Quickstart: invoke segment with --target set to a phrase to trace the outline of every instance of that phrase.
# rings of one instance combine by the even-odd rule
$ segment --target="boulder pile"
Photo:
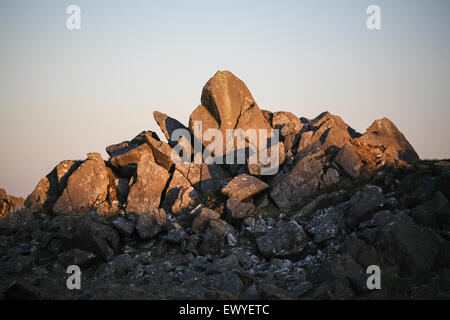
[[[178,213],[184,210],[191,210],[206,197],[229,204],[238,216],[246,217],[246,213],[236,212],[248,209],[254,197],[265,192],[279,208],[288,211],[293,209],[305,199],[318,191],[333,185],[345,178],[367,177],[386,165],[400,167],[419,160],[417,153],[391,121],[385,118],[375,121],[364,134],[357,133],[338,116],[325,112],[311,120],[298,117],[289,112],[270,112],[259,108],[246,85],[229,71],[218,71],[204,86],[201,98],[202,104],[191,113],[188,127],[163,113],[155,111],[154,117],[168,142],[161,141],[155,132],[143,131],[131,140],[108,146],[106,150],[110,158],[105,162],[98,153],[90,153],[84,161],[64,161],[39,182],[32,194],[26,200],[26,207],[34,211],[49,210],[57,214],[74,214],[81,215],[94,210],[105,216],[121,213],[152,214],[162,208],[167,213]],[[259,135],[266,130],[268,138],[277,129],[279,138],[276,144],[279,164],[272,175],[261,175],[262,163],[249,161],[251,154],[246,154],[245,163],[230,163],[221,160],[227,156],[226,141],[221,142],[222,148],[212,148],[214,161],[194,161],[197,155],[193,153],[188,156],[188,161],[177,162],[173,155],[179,144],[188,145],[184,150],[193,151],[196,143],[201,143],[200,155],[213,144],[203,135],[209,129],[217,129],[225,138],[228,130],[255,130],[259,142]],[[252,145],[251,139],[245,139],[247,153],[259,146]],[[237,143],[231,148],[234,158],[239,151]],[[178,130],[182,130],[188,134],[174,137]],[[195,123],[201,123],[201,132],[195,129]],[[236,199],[232,201],[224,201],[223,196]],[[276,149],[271,145],[266,149]]]
[[[389,119],[376,120],[363,134],[356,132],[338,116],[325,111],[312,120],[283,111],[273,112],[260,109],[245,84],[229,71],[219,71],[204,85],[200,105],[192,112],[186,125],[156,110],[154,117],[165,137],[165,142],[153,131],[142,131],[135,138],[106,147],[109,159],[105,161],[99,153],[89,153],[85,160],[67,160],[60,163],[40,182],[24,202],[16,201],[0,193],[3,218],[0,222],[0,292],[6,297],[85,299],[126,298],[269,299],[426,298],[450,298],[450,161],[422,161],[404,136]],[[65,267],[76,264],[88,271],[89,280],[82,292],[65,290]],[[370,291],[366,286],[366,268],[376,264],[382,269],[384,290]],[[240,130],[249,133],[241,144],[218,140]],[[258,156],[255,162],[250,159],[262,150],[269,155],[269,163]],[[21,282],[8,281],[13,276]],[[244,155],[244,161],[235,161]]]

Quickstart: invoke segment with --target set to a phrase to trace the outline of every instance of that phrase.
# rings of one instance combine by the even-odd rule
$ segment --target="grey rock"
[[[318,190],[323,167],[322,163],[318,160],[317,160],[315,155],[310,155],[302,158],[298,161],[293,169],[288,173],[279,172],[271,184],[270,196],[280,209],[288,210],[293,208],[304,200],[304,198],[309,196]]]
[[[73,234],[73,238],[66,238],[65,240],[69,242],[69,246],[91,252],[104,259],[114,256],[120,249],[120,238],[119,234],[112,225],[96,212],[89,212],[80,218],[77,222]]]
[[[164,209],[160,208],[148,213],[144,213],[137,216],[136,225],[136,229],[140,238],[143,239],[151,239],[163,231],[163,227],[166,223],[166,214]]]
[[[217,259],[211,264],[207,271],[207,274],[218,274],[226,272],[231,270],[232,269],[238,269],[239,267],[239,262],[236,256],[237,255],[232,254],[228,256],[223,258]]]
[[[361,160],[350,144],[346,143],[339,152],[335,158],[335,162],[351,177],[355,178],[360,175],[360,169],[362,164]]]
[[[254,211],[254,207],[253,203],[249,202],[242,202],[237,199],[237,198],[231,197],[233,198],[228,199],[226,203],[226,210],[230,218],[235,219],[244,219],[252,215],[253,209]]]
[[[311,216],[311,221],[307,224],[306,229],[308,232],[314,235],[314,242],[319,243],[331,239],[337,236],[339,232],[339,218],[341,213],[333,208],[326,209],[321,209],[314,213],[312,217]]]
[[[75,248],[68,251],[62,253],[58,255],[58,260],[62,265],[66,267],[72,265],[76,265],[82,268],[88,267],[97,261],[97,256],[93,253],[78,249]]]
[[[113,221],[113,224],[120,233],[125,236],[130,237],[133,233],[136,227],[136,222],[132,220],[129,220],[125,218],[121,217],[119,217]]]
[[[274,255],[281,257],[287,257],[299,255],[303,249],[303,245],[306,241],[307,237],[302,227],[296,221],[291,221],[287,222],[280,222],[275,229],[273,229],[266,234],[256,239],[258,249],[264,257],[269,258]]]
[[[363,221],[369,219],[371,215],[373,210],[383,205],[385,200],[382,190],[380,187],[372,185],[365,185],[364,188],[351,199],[351,204],[348,210],[347,215],[347,223],[350,227],[354,227]]]

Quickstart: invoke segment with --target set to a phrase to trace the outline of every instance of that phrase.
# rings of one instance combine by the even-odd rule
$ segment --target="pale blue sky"
[[[159,131],[151,115],[155,109],[164,112],[187,124],[190,112],[199,104],[203,85],[218,70],[229,69],[245,82],[262,109],[291,111],[297,115],[311,118],[326,110],[339,115],[350,125],[362,133],[376,119],[386,116],[398,126],[422,158],[450,158],[449,104],[450,100],[450,0],[388,0],[229,1],[170,1],[0,0],[0,148],[2,152],[0,172],[0,187],[6,188],[9,193],[24,196],[31,192],[40,178],[46,174],[60,161],[66,159],[84,159],[87,152],[101,152],[106,160],[105,146],[130,139],[143,130]],[[381,6],[382,31],[369,31],[366,27],[366,9],[371,3]],[[81,30],[69,31],[66,27],[66,9],[71,3],[81,7]]]

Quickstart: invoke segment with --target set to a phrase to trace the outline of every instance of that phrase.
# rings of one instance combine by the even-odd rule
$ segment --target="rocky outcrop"
[[[110,157],[108,161],[62,161],[54,170],[41,180],[26,202],[26,207],[33,211],[52,210],[56,213],[75,211],[82,214],[92,208],[105,215],[121,212],[147,213],[160,208],[174,214],[189,211],[206,199],[211,203],[220,202],[231,217],[248,217],[256,205],[250,200],[259,194],[268,194],[278,207],[290,211],[314,194],[327,189],[338,183],[361,177],[367,178],[384,166],[391,165],[398,167],[417,161],[418,157],[413,148],[390,120],[385,118],[375,121],[362,136],[345,123],[339,116],[324,112],[311,120],[283,111],[273,112],[260,109],[246,85],[229,71],[218,71],[205,85],[202,91],[201,104],[190,114],[189,127],[163,113],[155,111],[153,116],[167,139],[167,143],[163,141],[152,131],[143,131],[131,140],[112,145],[106,148]],[[245,163],[224,164],[226,141],[222,145],[222,151],[210,146],[211,141],[203,139],[203,134],[209,129],[219,129],[225,140],[227,130],[264,130],[267,134],[267,142],[253,141],[249,135],[244,139]],[[180,157],[175,156],[173,147],[185,146],[190,162],[182,162]],[[265,163],[258,158],[256,162],[249,161],[252,156],[260,155],[262,151],[272,157]],[[212,163],[202,158],[206,147],[214,157]],[[185,131],[177,141],[172,141],[172,135],[177,130]],[[232,155],[228,158],[235,160],[240,150],[235,143]],[[273,129],[279,131],[279,141],[275,140]],[[231,200],[221,199],[220,191]],[[195,128],[196,121],[201,122],[201,128]],[[75,200],[72,205],[72,192]]]
[[[15,197],[7,194],[5,190],[4,189],[0,189],[0,220],[4,217],[9,213],[13,213],[17,211],[22,209],[24,207],[25,199],[24,199],[20,197]]]
[[[380,168],[386,165],[401,166],[418,161],[419,157],[412,146],[409,143],[404,136],[389,119],[383,118],[374,122],[362,136],[352,141],[353,146],[360,158],[364,160],[365,164],[362,168],[364,175],[368,176]]]
[[[175,119],[156,111],[154,117],[168,141],[161,141],[153,131],[143,131],[133,139],[107,147],[110,158],[105,162],[99,154],[89,154],[85,161],[63,161],[42,179],[22,207],[23,200],[15,200],[0,189],[0,207],[3,217],[0,221],[0,296],[69,299],[137,297],[141,299],[373,299],[397,296],[404,298],[448,298],[450,294],[450,161],[421,161],[408,141],[388,119],[378,120],[361,136],[338,116],[325,112],[311,120],[289,112],[260,110],[245,84],[228,71],[221,71],[209,80],[202,91],[201,104],[190,116],[188,129]],[[206,129],[263,129],[275,136],[278,129],[280,141],[269,152],[278,152],[279,164],[271,174],[261,174],[267,163],[222,163],[223,150],[214,150],[214,161],[181,162],[171,154],[184,142],[197,159],[211,143],[201,139]],[[67,279],[65,266],[78,263],[83,269],[83,291],[71,293],[53,282]],[[381,266],[383,290],[368,291],[366,268],[371,265]],[[248,137],[244,144],[249,157],[254,146]],[[176,129],[184,130],[186,135],[171,141]],[[196,132],[195,121],[202,121],[202,132]],[[11,285],[11,276],[19,282]]]

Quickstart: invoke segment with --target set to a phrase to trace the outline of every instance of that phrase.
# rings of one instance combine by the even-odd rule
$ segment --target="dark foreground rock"
[[[106,218],[94,212],[81,216],[62,216],[24,211],[9,214],[0,221],[0,291],[3,299],[306,299],[450,299],[450,241],[447,167],[424,161],[407,168],[386,168],[363,184],[355,183],[340,190],[321,194],[287,215],[273,205],[261,207],[244,219],[233,219],[219,209],[200,208],[179,216],[165,214],[164,210],[145,215],[123,214]],[[82,273],[82,290],[68,290],[66,268],[73,264],[80,266]],[[370,290],[367,286],[367,268],[372,265],[380,266],[381,273],[381,290]],[[186,223],[186,215],[193,215],[193,224]],[[391,183],[398,186],[392,192]]]

